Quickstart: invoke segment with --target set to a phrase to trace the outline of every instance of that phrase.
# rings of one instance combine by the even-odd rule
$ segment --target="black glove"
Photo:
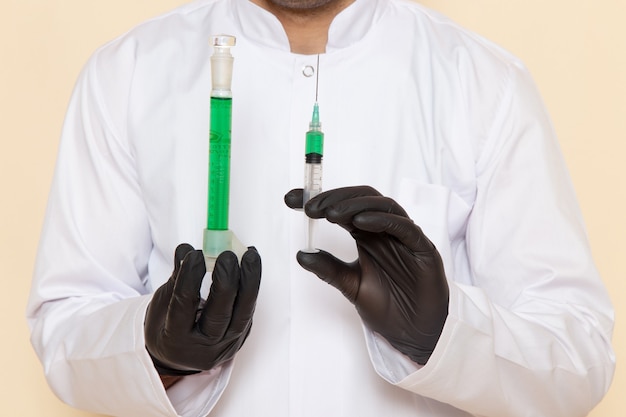
[[[176,248],[174,270],[169,280],[156,290],[148,307],[144,327],[146,347],[160,375],[187,375],[211,369],[233,357],[243,344],[250,331],[261,277],[261,260],[255,248],[249,248],[242,257],[240,266],[234,253],[227,251],[218,256],[212,276],[212,283],[206,303],[201,307],[200,287],[206,271],[205,262],[202,251],[198,250],[187,244],[181,244]]]
[[[448,311],[449,292],[442,261],[436,248],[396,202],[383,196],[371,187],[362,186],[336,189],[322,193],[310,200],[303,209],[310,218],[324,218],[345,228],[357,242],[358,259],[351,263],[343,262],[327,252],[310,253],[298,252],[297,259],[301,266],[314,273],[320,278],[340,290],[354,305],[366,325],[389,341],[392,346],[419,364],[426,364],[441,334]],[[294,189],[285,196],[285,203],[292,208],[302,208],[302,189]]]

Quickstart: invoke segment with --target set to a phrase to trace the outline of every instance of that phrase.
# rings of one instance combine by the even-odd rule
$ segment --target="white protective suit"
[[[315,97],[315,76],[305,77],[303,69],[316,64],[316,57],[292,54],[283,28],[274,16],[246,0],[199,0],[147,22],[96,51],[78,80],[66,118],[28,309],[33,343],[52,389],[64,401],[76,407],[117,416],[210,416],[336,417],[584,416],[602,397],[610,385],[615,361],[610,343],[613,321],[612,306],[592,261],[579,208],[549,118],[525,67],[507,52],[413,2],[389,0],[358,0],[337,16],[330,29],[327,52],[320,57],[319,100],[325,140],[324,189],[366,184],[395,199],[436,245],[443,258],[450,289],[449,317],[434,353],[425,367],[418,367],[376,335],[363,328],[357,313],[338,291],[302,269],[294,258],[304,243],[304,214],[286,208],[282,195],[303,183],[305,136]],[[188,376],[166,392],[144,347],[143,320],[152,293],[172,274],[174,247],[185,241],[199,249],[205,224],[209,117],[211,34],[235,34],[233,89],[234,100],[230,227],[245,245],[255,245],[263,259],[263,278],[251,334],[234,360],[212,371]],[[348,261],[357,257],[353,239],[339,227],[320,220],[316,245]]]

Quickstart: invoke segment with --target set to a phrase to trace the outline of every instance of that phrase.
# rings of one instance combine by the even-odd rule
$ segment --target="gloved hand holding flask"
[[[324,192],[310,200],[303,209],[310,218],[324,218],[345,228],[355,240],[358,252],[358,259],[350,263],[343,262],[331,254],[322,250],[316,253],[298,252],[297,259],[301,266],[314,273],[320,278],[340,290],[355,306],[364,323],[373,331],[381,335],[394,347],[418,364],[425,364],[430,357],[440,336],[448,311],[449,291],[442,261],[436,248],[407,214],[394,200],[383,196],[373,188],[364,186],[337,189]],[[302,189],[294,189],[285,196],[285,203],[292,208],[302,208]]]
[[[160,375],[187,375],[211,369],[232,358],[241,347],[249,334],[261,279],[261,260],[255,248],[249,248],[242,257],[240,265],[235,254],[229,251],[224,252],[217,258],[212,276],[212,282],[206,302],[201,306],[200,289],[206,270],[203,252],[183,243],[176,248],[173,274],[169,280],[156,290],[148,307],[144,327],[146,347]]]

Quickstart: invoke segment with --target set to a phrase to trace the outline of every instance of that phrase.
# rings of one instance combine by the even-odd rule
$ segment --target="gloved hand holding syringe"
[[[306,247],[297,253],[297,259],[300,265],[341,291],[355,307],[367,327],[385,338],[392,346],[418,364],[427,363],[441,334],[448,312],[449,290],[440,254],[435,247],[399,204],[368,186],[346,187],[322,192],[322,163],[324,135],[321,130],[316,83],[316,98],[310,127],[306,134],[305,169],[305,182],[303,190],[293,189],[285,197],[285,202],[289,207],[307,209]],[[344,262],[330,253],[313,247],[313,230],[316,219],[325,219],[342,227],[355,239],[359,258],[353,262]]]

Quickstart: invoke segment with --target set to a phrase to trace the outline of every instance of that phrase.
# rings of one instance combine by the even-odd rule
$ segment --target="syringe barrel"
[[[317,154],[307,154],[306,156],[303,195],[303,206],[312,198],[321,193],[322,189],[322,170],[321,155]],[[314,253],[318,250],[314,247],[313,240],[314,236],[315,220],[310,218],[306,218],[305,229],[305,245],[302,251],[309,253]],[[310,162],[313,160],[317,162]]]
[[[305,163],[304,187],[303,192],[303,205],[307,203],[310,199],[321,193],[322,189],[322,169],[321,158],[319,163]]]
[[[310,130],[306,132],[305,152],[305,156],[308,160],[312,158],[316,158],[319,156],[320,160],[323,155],[324,143],[324,133],[320,130]]]
[[[306,132],[305,155],[305,177],[304,184],[303,205],[311,198],[318,194],[322,191],[322,161],[323,155],[324,133],[316,128]]]

